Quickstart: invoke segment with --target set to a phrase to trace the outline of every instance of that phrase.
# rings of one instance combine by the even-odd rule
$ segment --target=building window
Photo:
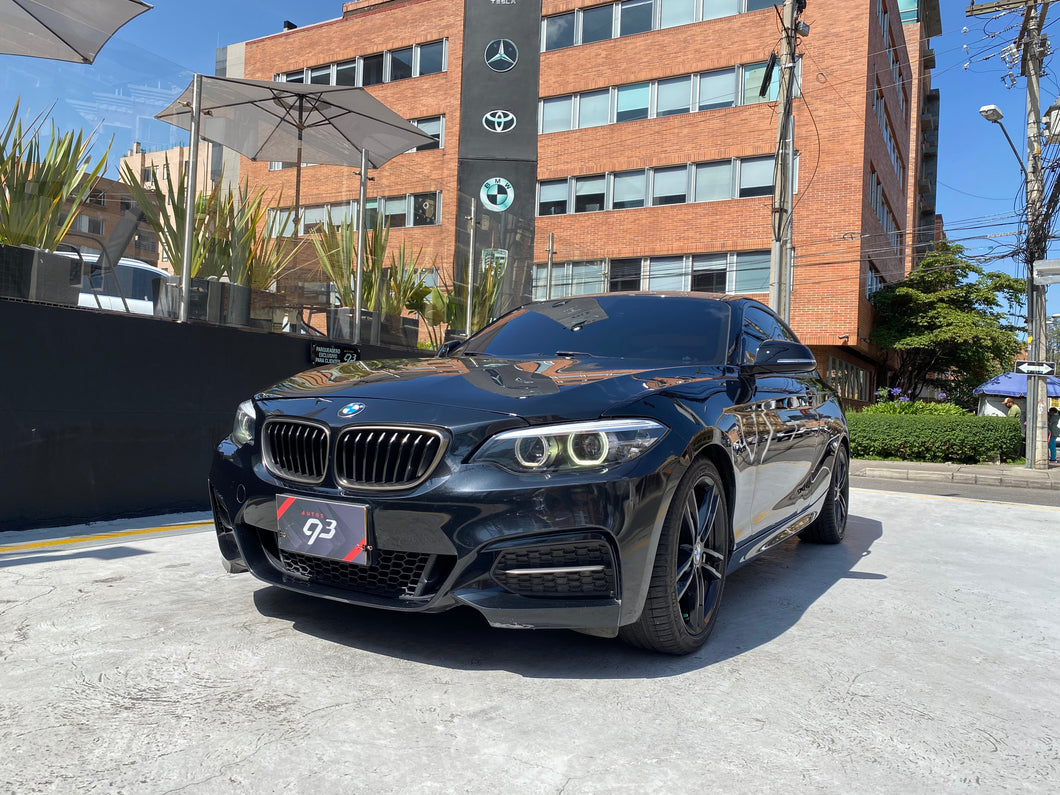
[[[361,86],[369,86],[384,83],[384,55],[380,52],[379,54],[368,56],[362,58],[362,75]]]
[[[573,102],[573,96],[565,96],[542,100],[541,107],[541,133],[546,133],[567,130],[571,129],[571,121]]]
[[[578,128],[585,128],[599,126],[608,124],[610,120],[610,89],[605,89],[598,91],[581,93],[578,98]]]
[[[748,65],[743,68],[743,100],[742,104],[746,105],[776,101],[779,95],[779,77],[780,69],[774,69],[767,89],[764,95],[760,94],[766,71],[766,62],[758,64]]]
[[[544,31],[543,35],[544,41],[544,50],[549,51],[573,46],[575,41],[575,16],[574,11],[559,15],[548,17],[543,20]]]
[[[604,209],[606,190],[606,179],[604,175],[588,177],[580,177],[575,179],[575,213],[600,211]]]
[[[735,105],[736,91],[736,74],[734,69],[726,69],[699,74],[699,94],[698,109],[702,111],[706,110],[731,107]]]
[[[80,214],[75,217],[70,227],[71,231],[97,236],[104,236],[104,223],[103,219]]]
[[[724,254],[713,254],[711,255],[694,255],[692,259],[691,290],[701,292],[726,293],[727,265],[728,256]]]
[[[581,10],[581,36],[580,43],[585,44],[611,39],[613,34],[614,3]]]
[[[335,85],[341,86],[354,87],[358,85],[357,80],[357,60],[336,64],[335,69]]]
[[[726,200],[732,198],[732,175],[733,163],[729,160],[709,163],[697,164],[695,174],[695,201],[700,202]]]
[[[657,86],[656,117],[661,117],[682,114],[690,112],[692,79],[691,75],[687,76],[658,81]]]
[[[687,166],[666,168],[656,168],[653,173],[652,190],[652,205],[657,206],[686,203],[687,199],[688,188],[687,181]]]
[[[85,200],[87,204],[96,205],[102,207],[106,207],[106,194],[102,191],[91,191]]]
[[[134,202],[131,196],[125,195],[121,195],[119,201],[119,211],[124,212],[130,210],[135,206]]]
[[[628,259],[613,259],[610,263],[608,289],[612,292],[621,291],[640,290],[642,261],[639,257]]]
[[[568,199],[568,181],[566,179],[541,182],[539,189],[538,215],[543,216],[567,213]]]
[[[870,297],[883,286],[884,282],[878,270],[874,264],[869,262],[867,266],[865,294],[866,300]]]
[[[746,0],[745,12],[750,12],[772,8],[778,4],[777,0]]]
[[[647,119],[649,110],[650,90],[651,84],[647,82],[617,87],[617,100],[616,121],[618,122]]]
[[[613,176],[612,209],[623,209],[645,207],[646,179],[645,170],[618,173]]]
[[[422,76],[444,72],[445,66],[445,40],[417,46],[417,75]]]
[[[411,123],[435,139],[433,143],[426,143],[417,147],[412,151],[425,151],[438,149],[444,146],[443,138],[444,128],[444,116],[435,116],[413,120]]]
[[[658,0],[660,8],[659,21],[659,27],[663,29],[691,23],[695,21],[695,0]]]
[[[740,161],[739,198],[762,196],[769,196],[773,194],[774,156],[746,158]]]
[[[390,51],[390,69],[389,80],[394,81],[411,78],[413,75],[413,47]]]
[[[332,84],[332,65],[312,68],[309,74],[311,84],[319,84],[328,85]]]
[[[648,289],[662,291],[679,291],[684,289],[684,257],[653,257],[649,259],[648,268]]]
[[[741,252],[736,254],[733,272],[732,293],[756,293],[767,292],[769,288],[770,252]]]
[[[407,226],[407,218],[408,212],[406,196],[392,196],[383,198],[384,223],[391,228],[400,228]]]
[[[709,20],[734,15],[738,13],[737,5],[740,0],[703,0],[703,20]]]
[[[652,30],[653,10],[653,0],[624,0],[619,6],[619,36],[627,36]]]
[[[415,194],[412,196],[413,208],[413,226],[424,226],[435,225],[439,223],[438,215],[438,199],[439,197],[437,192],[430,192],[426,193]]]

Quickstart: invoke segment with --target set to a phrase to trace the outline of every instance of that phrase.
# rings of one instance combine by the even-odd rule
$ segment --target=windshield
[[[460,354],[519,359],[556,357],[641,359],[658,362],[689,364],[725,364],[728,343],[730,308],[726,302],[698,297],[662,295],[607,295],[545,302],[529,305],[502,318],[470,339]]]

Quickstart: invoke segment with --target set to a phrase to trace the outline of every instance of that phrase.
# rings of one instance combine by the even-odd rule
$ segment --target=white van
[[[97,266],[99,254],[81,254],[85,264],[78,302],[78,307],[91,308],[147,315],[155,315],[154,296],[158,294],[157,282],[163,282],[174,277],[167,272],[140,260],[122,257],[112,269],[103,274]],[[75,256],[61,251],[65,256]]]

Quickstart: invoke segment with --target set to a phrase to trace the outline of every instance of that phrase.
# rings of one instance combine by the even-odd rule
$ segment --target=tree
[[[959,405],[973,406],[972,390],[990,377],[1008,369],[1021,346],[1018,336],[1019,329],[1006,321],[1003,305],[1019,301],[1026,289],[1025,281],[1000,272],[985,272],[982,267],[963,258],[963,247],[943,240],[903,281],[887,285],[872,294],[871,302],[878,311],[877,325],[871,336],[874,342],[893,354],[898,362],[890,385],[900,387],[914,400],[930,385],[942,389]]]

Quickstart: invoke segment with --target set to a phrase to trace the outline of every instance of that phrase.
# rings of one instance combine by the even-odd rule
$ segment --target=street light
[[[1022,173],[1026,174],[1026,168],[1004,125],[1002,124],[1003,114],[998,106],[994,105],[985,105],[979,109],[980,115],[986,120],[999,126],[1005,137],[1020,166]]]
[[[1040,155],[1040,120],[1037,101],[1031,102],[1030,95],[1037,95],[1037,76],[1034,80],[1028,79],[1028,158],[1029,168],[1025,165],[1002,122],[1003,114],[995,104],[982,106],[979,112],[984,119],[1000,127],[1019,164],[1025,180],[1027,201],[1027,230],[1026,249],[1027,279],[1027,330],[1028,336],[1027,355],[1029,360],[1040,362],[1046,354],[1045,286],[1036,282],[1037,272],[1041,265],[1043,278],[1048,264],[1045,260],[1047,236],[1042,214],[1043,178]],[[1025,432],[1026,459],[1028,468],[1047,469],[1046,449],[1047,431],[1045,419],[1047,393],[1045,379],[1028,372]]]

